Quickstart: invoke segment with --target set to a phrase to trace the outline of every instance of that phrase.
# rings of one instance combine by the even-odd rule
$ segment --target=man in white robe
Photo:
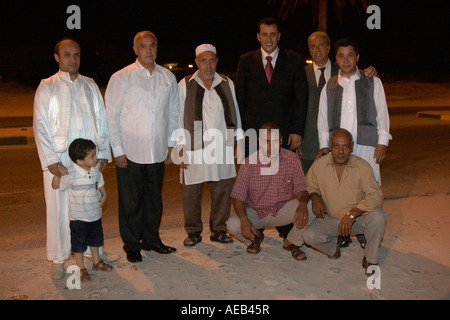
[[[93,140],[97,146],[100,171],[104,169],[107,163],[111,161],[108,130],[103,99],[98,87],[93,79],[78,74],[80,63],[80,46],[74,41],[70,39],[64,39],[56,43],[54,57],[59,65],[59,71],[49,78],[42,80],[35,94],[33,117],[33,127],[35,140],[43,172],[44,187],[47,219],[47,259],[52,262],[50,274],[52,279],[60,279],[64,277],[64,262],[70,257],[71,249],[68,212],[67,193],[52,189],[51,182],[54,175],[60,175],[58,167],[62,166],[67,167],[73,164],[68,155],[68,147],[75,138],[83,138]],[[100,247],[101,259],[110,262],[120,259],[120,256],[106,253]]]

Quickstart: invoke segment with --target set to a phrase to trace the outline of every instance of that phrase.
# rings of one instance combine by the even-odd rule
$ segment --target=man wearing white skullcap
[[[211,233],[209,240],[222,243],[232,243],[232,239],[227,233],[226,222],[230,216],[231,202],[230,197],[233,179],[236,175],[234,159],[234,140],[243,141],[244,136],[241,127],[241,120],[232,80],[225,75],[216,73],[216,69],[218,61],[216,48],[211,44],[206,43],[198,46],[195,51],[196,56],[195,61],[199,71],[187,76],[179,82],[179,104],[180,108],[178,126],[186,135],[178,144],[179,151],[181,148],[184,161],[180,163],[184,215],[185,219],[185,229],[188,235],[184,242],[184,246],[193,246],[202,241],[201,234],[203,230],[201,202],[203,185],[207,181],[211,189],[211,208],[209,226]],[[198,136],[200,141],[193,141]],[[242,149],[238,142],[238,147]]]
[[[202,44],[198,46],[195,51],[196,55],[196,57],[203,52],[207,51],[214,52],[212,53],[217,54],[216,49],[213,45],[209,44]]]

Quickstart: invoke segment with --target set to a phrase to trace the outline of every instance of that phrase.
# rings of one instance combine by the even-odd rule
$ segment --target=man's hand
[[[320,149],[315,158],[315,160],[316,160],[323,156],[328,154],[330,151],[331,150],[327,147],[325,148]]]
[[[241,231],[243,235],[245,238],[250,240],[253,241],[257,232],[256,230],[249,219],[247,218],[245,219],[241,219]]]
[[[176,165],[178,162],[179,167],[183,169],[187,169],[188,165],[186,162],[187,162],[187,159],[185,158],[184,149],[186,147],[182,146],[177,146],[177,147],[175,151],[175,154],[178,149],[179,151],[177,157],[178,157],[175,162]]]
[[[379,164],[383,161],[386,155],[387,147],[387,146],[380,144],[378,144],[375,149],[374,154],[374,158],[376,159],[376,163]]]
[[[125,154],[114,158],[117,166],[120,168],[127,168],[127,159]]]
[[[326,208],[322,199],[318,194],[315,193],[310,195],[311,202],[312,206],[312,211],[314,215],[318,218],[323,219],[325,216],[326,212]]]
[[[364,74],[368,77],[378,76],[378,74],[376,70],[373,66],[369,66],[368,68],[364,69]]]
[[[67,174],[68,172],[67,168],[60,162],[56,163],[55,163],[48,166],[48,170],[54,175],[58,177],[60,177],[63,175]]]
[[[164,159],[164,164],[168,165],[172,163],[172,151],[173,147],[169,147],[168,150],[168,151],[165,161]]]
[[[351,218],[346,214],[341,219],[338,228],[338,234],[344,236],[350,236],[351,231],[351,227],[352,227],[355,221],[355,220]]]
[[[300,148],[301,144],[302,138],[300,135],[294,134],[290,134],[288,138],[288,145],[290,146],[290,150],[293,151],[299,148]]]
[[[302,229],[306,227],[308,224],[308,213],[307,204],[308,203],[300,202],[296,210],[293,222],[294,226],[298,229]]]

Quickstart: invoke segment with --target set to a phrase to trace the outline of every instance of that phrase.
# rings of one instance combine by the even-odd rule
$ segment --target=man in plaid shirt
[[[299,248],[304,244],[302,234],[308,223],[314,219],[314,215],[309,216],[307,205],[309,197],[308,195],[306,181],[299,158],[295,153],[281,147],[283,138],[279,135],[279,127],[273,123],[266,123],[261,127],[259,139],[260,149],[249,156],[241,166],[235,182],[231,196],[236,213],[232,215],[227,222],[227,226],[231,234],[235,235],[238,239],[247,245],[247,252],[255,254],[260,253],[260,245],[264,238],[264,234],[258,230],[270,227],[282,226],[292,223],[295,224],[284,241],[283,248],[289,251],[296,260],[305,260],[307,255]]]

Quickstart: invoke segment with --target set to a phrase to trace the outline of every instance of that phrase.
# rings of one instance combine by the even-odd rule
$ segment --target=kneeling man
[[[354,141],[349,131],[341,128],[336,130],[331,134],[330,143],[331,153],[316,160],[308,171],[307,178],[308,190],[312,204],[312,211],[316,218],[303,233],[305,243],[326,254],[331,258],[339,258],[342,239],[352,234],[364,234],[366,240],[362,265],[367,275],[367,267],[378,264],[379,247],[383,237],[387,215],[381,208],[383,195],[379,185],[375,179],[372,168],[368,162],[361,158],[352,154]]]
[[[273,123],[266,123],[261,127],[259,139],[260,149],[249,156],[241,166],[235,182],[231,196],[236,214],[232,214],[227,223],[228,231],[247,245],[247,252],[255,254],[260,253],[260,245],[264,238],[264,234],[259,230],[268,227],[274,227],[287,225],[293,223],[294,225],[284,240],[283,248],[289,251],[295,260],[305,260],[307,255],[299,248],[304,244],[302,234],[313,215],[309,219],[307,210],[308,197],[306,181],[299,158],[295,153],[281,147],[282,143],[282,137],[279,133],[279,127]]]

